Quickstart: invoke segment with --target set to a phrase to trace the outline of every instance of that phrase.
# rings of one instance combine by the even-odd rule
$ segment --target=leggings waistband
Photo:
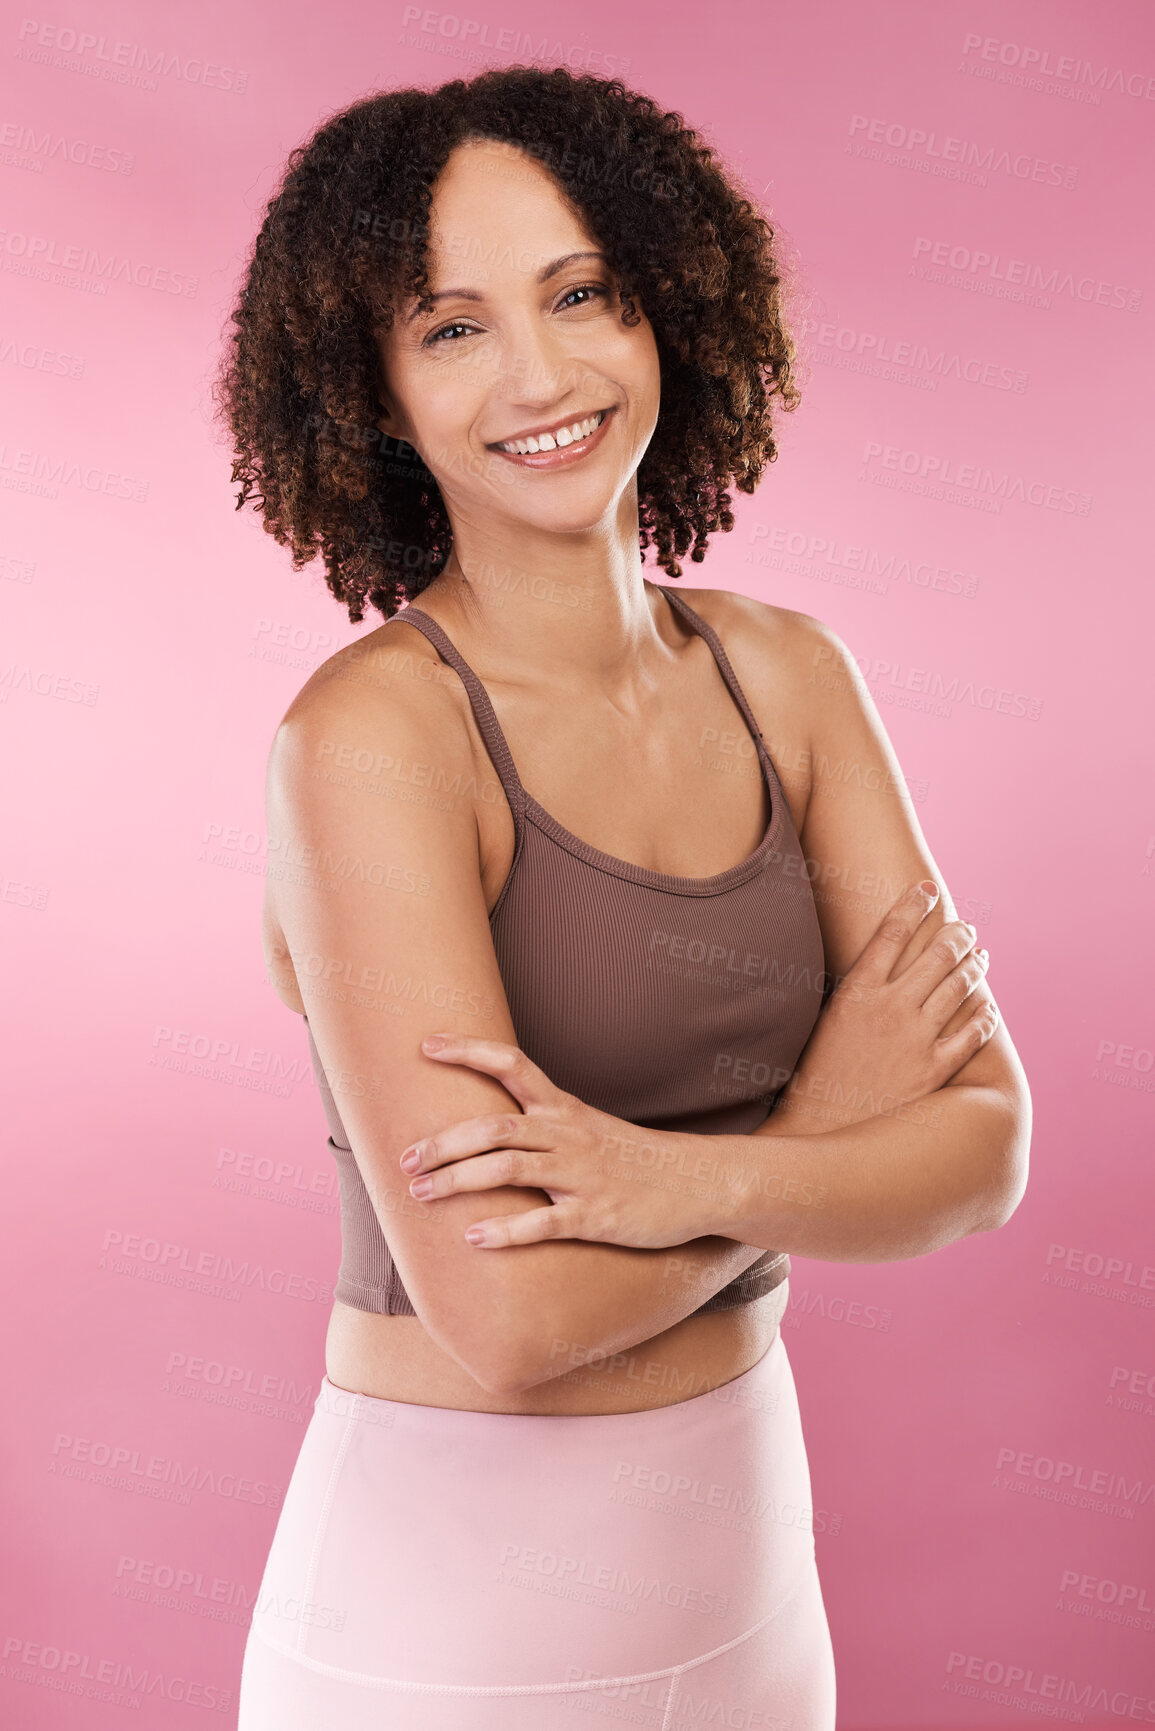
[[[393,1400],[343,1388],[323,1375],[313,1410],[367,1425],[392,1429],[403,1424],[408,1431],[422,1426],[442,1436],[449,1430],[491,1435],[501,1428],[528,1432],[535,1428],[544,1434],[562,1424],[591,1432],[604,1429],[608,1437],[636,1425],[657,1437],[664,1431],[675,1431],[717,1404],[765,1412],[773,1411],[777,1398],[777,1386],[771,1387],[772,1374],[786,1349],[778,1332],[764,1354],[742,1374],[720,1385],[663,1405],[605,1414],[522,1414],[498,1413]]]

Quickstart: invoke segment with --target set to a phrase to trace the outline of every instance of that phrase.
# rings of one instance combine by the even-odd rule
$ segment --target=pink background
[[[163,10],[95,3],[3,24],[3,378],[0,721],[5,737],[0,884],[8,1093],[5,1568],[0,1717],[14,1727],[231,1725],[248,1613],[317,1386],[338,1245],[336,1186],[301,1027],[266,985],[260,946],[264,763],[276,722],[312,667],[355,635],[313,568],[297,575],[251,511],[238,515],[208,387],[241,265],[287,151],[356,96],[529,58],[620,74],[704,131],[789,238],[808,387],[778,463],[687,582],[741,590],[828,620],[860,659],[912,786],[933,856],[992,957],[990,978],[1034,1089],[1033,1183],[1010,1225],[907,1264],[841,1265],[796,1258],[785,1333],[803,1405],[843,1727],[1017,1726],[1057,1708],[1091,1726],[1155,1722],[1155,1254],[1152,1239],[1151,899],[1155,891],[1150,749],[1151,190],[1155,28],[1146,0],[1112,3],[710,5],[675,19],[666,3],[480,1],[469,15],[390,6],[207,3]]]

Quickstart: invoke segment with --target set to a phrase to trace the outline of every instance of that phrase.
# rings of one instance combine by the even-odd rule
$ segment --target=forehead
[[[427,257],[431,288],[468,283],[477,288],[506,274],[536,274],[545,263],[565,253],[598,246],[582,212],[572,204],[547,168],[519,147],[498,140],[469,140],[454,149],[433,187]]]

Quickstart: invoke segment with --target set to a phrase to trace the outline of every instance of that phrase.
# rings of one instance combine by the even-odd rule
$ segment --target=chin
[[[558,501],[553,507],[543,499],[540,510],[532,512],[508,513],[517,528],[537,534],[573,535],[594,532],[603,527],[615,523],[618,499],[603,497],[595,501]]]

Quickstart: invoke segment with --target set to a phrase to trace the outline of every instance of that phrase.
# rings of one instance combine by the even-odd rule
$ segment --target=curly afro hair
[[[412,447],[379,431],[381,363],[374,335],[411,296],[428,310],[427,244],[434,182],[456,146],[473,138],[523,150],[546,167],[596,238],[618,278],[624,321],[637,324],[636,296],[653,326],[661,371],[660,419],[637,472],[640,545],[672,579],[682,576],[681,554],[701,562],[710,533],[733,529],[729,483],[750,494],[775,454],[770,398],[790,410],[799,402],[793,343],[782,321],[782,280],[773,231],[682,117],[614,80],[552,68],[513,65],[427,90],[407,88],[376,94],[339,111],[289,156],[281,184],[269,202],[235,307],[214,397],[232,433],[238,511],[253,496],[269,533],[291,549],[295,571],[321,552],[330,590],[358,624],[368,603],[389,618],[433,581],[452,550],[451,526],[437,482]]]

